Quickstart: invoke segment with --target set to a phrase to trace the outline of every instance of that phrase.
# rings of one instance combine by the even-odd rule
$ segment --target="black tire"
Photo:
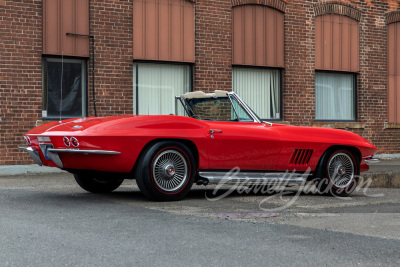
[[[80,187],[85,190],[92,193],[109,193],[117,189],[122,183],[124,179],[117,177],[110,177],[110,175],[98,173],[81,173],[77,174],[74,174],[74,178]]]
[[[185,197],[191,188],[194,181],[197,169],[196,162],[192,152],[187,146],[182,143],[175,141],[162,141],[152,145],[145,150],[138,162],[135,176],[138,187],[144,195],[153,200],[160,201],[174,201],[179,200]]]
[[[359,178],[360,163],[359,159],[347,150],[337,150],[333,151],[329,151],[325,152],[320,161],[317,170],[314,174],[314,181],[317,188],[320,193],[343,197],[349,196],[357,187]]]

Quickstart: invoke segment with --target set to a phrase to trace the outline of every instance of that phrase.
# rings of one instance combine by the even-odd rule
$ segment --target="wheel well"
[[[335,145],[328,148],[327,151],[329,150],[331,152],[335,150],[337,150],[341,149],[346,150],[353,154],[358,160],[360,163],[361,159],[361,153],[359,149],[355,147],[351,146],[337,145]]]
[[[337,150],[345,150],[350,152],[358,161],[359,162],[361,162],[361,153],[359,149],[355,147],[351,146],[339,145],[333,145],[324,151],[318,162],[317,166],[314,172],[314,175],[321,175],[320,170],[319,170],[321,166],[322,162],[327,155],[329,156],[332,153]]]
[[[131,172],[132,175],[134,175],[136,170],[139,159],[143,156],[144,151],[146,151],[146,149],[150,147],[156,143],[163,141],[173,141],[180,142],[184,144],[190,149],[193,154],[193,155],[195,158],[197,166],[198,166],[199,162],[199,155],[197,147],[192,141],[185,139],[179,139],[163,138],[159,138],[161,139],[156,139],[152,140],[144,146],[136,160],[136,161],[133,168]]]
[[[359,162],[361,162],[361,153],[359,149],[355,147],[351,146],[339,145],[334,145],[325,150],[325,151],[322,155],[318,163],[317,167],[319,167],[321,163],[321,162],[326,154],[329,154],[337,150],[341,150],[341,149],[349,151],[349,152],[356,157]]]

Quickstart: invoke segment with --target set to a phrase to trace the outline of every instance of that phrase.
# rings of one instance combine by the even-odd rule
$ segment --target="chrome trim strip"
[[[219,183],[230,185],[240,183],[245,183],[246,185],[255,184],[281,185],[303,185],[306,183],[308,175],[306,174],[292,173],[288,172],[282,173],[276,173],[254,172],[237,172],[239,173],[231,172],[206,172],[199,172],[199,176],[208,179],[209,184],[221,184]]]
[[[30,156],[33,160],[34,162],[40,166],[44,165],[43,164],[38,151],[37,149],[31,147],[27,147],[21,146],[23,147],[17,147],[21,150],[27,151]]]
[[[233,92],[229,92],[228,95],[228,99],[231,96],[235,98],[240,106],[248,113],[253,120],[253,122],[256,122],[261,123],[253,113],[247,106],[243,101],[237,94]],[[231,104],[234,108],[236,112],[236,110],[231,99]]]
[[[233,108],[236,115],[237,120],[239,123],[240,119],[240,118],[236,109],[235,104],[234,106],[233,101],[228,92],[228,98],[231,104],[231,105]],[[240,105],[240,104],[238,101],[239,105]]]
[[[380,159],[374,158],[370,159],[364,161],[369,164],[379,163],[380,161]]]
[[[175,96],[175,104],[174,102],[175,106],[175,114],[177,117],[178,113],[178,108],[177,104],[178,98],[179,97]]]
[[[48,152],[57,153],[62,153],[81,154],[93,154],[110,155],[114,155],[121,154],[121,152],[114,151],[100,150],[89,150],[71,149],[56,149],[52,148],[54,149],[48,149]]]

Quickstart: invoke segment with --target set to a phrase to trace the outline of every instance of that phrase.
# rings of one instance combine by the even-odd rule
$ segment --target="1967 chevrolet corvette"
[[[201,184],[234,184],[244,182],[248,184],[302,184],[311,180],[316,183],[318,190],[336,195],[348,195],[356,188],[360,172],[368,169],[367,163],[372,161],[377,148],[360,136],[343,130],[321,128],[288,126],[262,121],[234,92],[218,91],[207,93],[196,91],[175,98],[176,111],[184,110],[184,116],[166,115],[118,116],[73,119],[50,123],[34,128],[24,136],[27,146],[19,148],[27,151],[36,164],[64,169],[72,173],[80,186],[87,191],[95,193],[106,193],[117,189],[125,179],[135,179],[141,191],[148,197],[155,200],[181,200],[188,192],[194,182]],[[233,168],[240,171],[231,172]]]

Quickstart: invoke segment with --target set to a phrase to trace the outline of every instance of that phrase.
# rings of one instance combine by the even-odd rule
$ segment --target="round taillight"
[[[78,147],[79,146],[79,142],[78,141],[75,137],[71,137],[70,142],[71,140],[71,142],[74,147]]]
[[[25,141],[28,146],[31,146],[31,141],[29,136],[24,136]]]
[[[63,140],[66,147],[70,147],[71,143],[69,139],[67,138],[69,137],[64,137]]]

